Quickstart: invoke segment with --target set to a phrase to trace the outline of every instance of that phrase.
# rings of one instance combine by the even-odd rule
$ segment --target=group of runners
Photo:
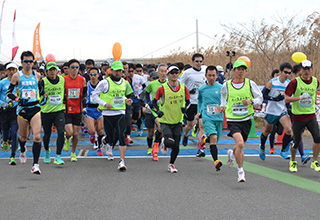
[[[192,56],[192,67],[183,70],[180,64],[151,66],[147,73],[143,74],[144,69],[141,64],[134,65],[115,60],[108,71],[109,64],[103,63],[99,69],[92,60],[87,60],[85,74],[79,75],[80,62],[74,58],[62,66],[63,75],[58,75],[59,67],[54,61],[46,64],[46,73],[44,77],[33,70],[34,56],[29,50],[21,54],[21,71],[13,62],[6,65],[7,77],[0,82],[1,125],[3,136],[2,148],[6,150],[9,146],[8,138],[11,138],[11,154],[9,164],[16,165],[15,155],[19,141],[21,163],[27,163],[26,144],[32,128],[33,140],[32,150],[33,158],[32,173],[40,174],[39,157],[41,150],[41,124],[43,128],[44,163],[51,163],[49,143],[54,124],[57,132],[55,164],[64,165],[61,155],[63,147],[66,152],[71,148],[70,161],[77,162],[76,150],[79,139],[79,132],[83,122],[88,130],[91,143],[96,145],[98,156],[106,154],[109,160],[113,160],[113,150],[118,142],[120,154],[118,169],[124,172],[127,168],[124,161],[127,145],[133,142],[130,137],[132,124],[136,124],[137,133],[141,135],[143,123],[146,127],[148,132],[147,138],[148,154],[152,154],[152,159],[157,162],[159,150],[165,155],[171,149],[168,171],[172,173],[179,172],[174,164],[179,153],[181,136],[184,147],[188,145],[189,134],[198,135],[198,148],[197,157],[205,157],[205,143],[209,143],[210,151],[215,169],[219,171],[223,163],[218,158],[218,150],[217,145],[223,128],[224,114],[230,131],[228,135],[234,139],[235,145],[233,149],[228,150],[228,166],[232,168],[235,160],[238,166],[238,182],[246,181],[243,166],[244,155],[243,150],[252,125],[254,106],[261,106],[263,99],[268,100],[265,121],[265,129],[262,134],[259,155],[265,161],[265,142],[274,125],[280,122],[285,131],[281,156],[288,160],[287,147],[291,145],[290,172],[297,172],[296,150],[300,151],[302,133],[305,127],[310,131],[314,139],[312,168],[316,171],[320,171],[320,167],[317,161],[320,144],[319,129],[315,116],[315,107],[316,91],[319,85],[318,80],[312,76],[312,63],[307,60],[298,65],[301,75],[289,82],[292,66],[287,62],[280,66],[280,75],[268,82],[263,94],[255,82],[247,78],[248,67],[245,61],[239,59],[233,63],[232,80],[224,81],[221,72],[221,66],[203,65],[204,55],[197,53]],[[304,156],[302,163],[307,163],[310,158]],[[292,114],[291,121],[288,113],[288,108]]]

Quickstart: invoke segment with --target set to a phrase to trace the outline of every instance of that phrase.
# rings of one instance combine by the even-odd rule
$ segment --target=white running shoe
[[[106,144],[106,153],[108,156],[113,158],[113,155],[112,146],[111,146],[108,144]]]
[[[111,158],[108,154],[107,156],[107,160],[111,161],[115,160],[114,159],[113,155]]]
[[[125,166],[125,164],[124,160],[120,160],[118,166],[118,170],[123,171],[124,171],[128,168]]]
[[[173,164],[169,164],[168,167],[168,171],[172,173],[177,173],[178,171]]]
[[[232,151],[230,148],[227,152],[228,155],[228,159],[227,164],[229,168],[232,168],[234,163],[234,159],[231,157]]]
[[[238,182],[245,182],[246,181],[245,178],[245,172],[243,171],[238,171]]]
[[[94,150],[98,149],[98,143],[99,142],[95,141],[93,147],[93,149],[96,149]]]
[[[21,163],[23,164],[27,162],[27,157],[26,152],[23,152],[22,154],[21,152],[19,158]]]
[[[160,149],[162,154],[165,155],[166,155],[168,151],[166,146],[164,144],[164,137],[162,137],[160,144]]]
[[[31,167],[31,171],[33,174],[37,174],[40,175],[41,173],[40,169],[39,168],[39,164],[34,164],[32,168]]]

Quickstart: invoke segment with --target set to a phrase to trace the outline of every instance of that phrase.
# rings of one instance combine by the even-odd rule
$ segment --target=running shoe
[[[9,165],[16,165],[16,162],[14,157],[11,157],[9,163]]]
[[[305,155],[301,156],[301,162],[302,164],[306,164],[311,158],[310,159],[309,155]]]
[[[3,141],[2,146],[3,149],[6,150],[7,150],[9,145],[8,142],[9,141]]]
[[[142,136],[143,134],[143,130],[140,128],[137,129],[138,132],[137,136]]]
[[[245,182],[246,181],[245,177],[245,173],[242,169],[242,171],[238,171],[238,182]]]
[[[73,162],[77,162],[77,157],[75,153],[71,153],[71,161]]]
[[[115,160],[114,159],[113,155],[111,158],[108,154],[107,156],[107,160],[111,161]]]
[[[129,141],[131,145],[134,141],[133,140],[133,138],[132,140],[129,134]]]
[[[51,162],[50,158],[50,154],[51,150],[50,147],[48,151],[45,151],[44,159],[44,163],[49,164]]]
[[[34,164],[32,168],[31,167],[31,171],[33,174],[37,174],[40,175],[41,173],[40,169],[39,168],[39,164]]]
[[[153,159],[152,157],[153,161],[159,161],[158,155],[159,149],[159,142],[154,142],[153,144],[152,153]]]
[[[261,160],[265,160],[266,159],[265,150],[266,149],[262,150],[264,149],[261,149],[261,144],[259,147],[259,156]]]
[[[98,157],[99,156],[103,156],[104,154],[101,149],[98,149],[97,152]]]
[[[60,155],[57,155],[54,159],[54,164],[60,165],[64,165],[64,161],[62,159]]]
[[[206,135],[203,135],[198,145],[198,149],[204,149],[205,147],[207,138]]]
[[[72,135],[69,139],[68,141],[65,137],[64,149],[67,153],[70,149],[70,144],[72,137]]]
[[[55,124],[52,128],[52,132],[56,132],[56,127]]]
[[[126,145],[129,145],[130,144],[129,135],[126,135],[125,139]]]
[[[134,125],[132,123],[131,130],[132,131],[136,131],[136,129]]]
[[[177,173],[178,171],[173,164],[169,164],[168,167],[168,171],[172,173]]]
[[[229,168],[232,168],[234,163],[234,159],[231,158],[232,151],[230,148],[227,152],[228,158],[227,164]]]
[[[297,161],[290,161],[290,167],[289,168],[290,172],[297,172]]]
[[[290,158],[287,153],[287,151],[282,151],[281,150],[280,155],[283,159],[290,159]]]
[[[183,141],[182,142],[183,146],[187,146],[188,144],[188,137],[184,135],[183,137]]]
[[[163,155],[167,155],[168,150],[166,146],[164,144],[164,138],[163,136],[160,144],[160,148],[161,152]]]
[[[95,141],[93,147],[93,149],[98,149],[98,141]]]
[[[23,152],[22,154],[21,152],[19,158],[21,163],[23,164],[27,162],[27,157],[26,152]]]
[[[106,153],[108,156],[113,158],[113,155],[112,146],[111,146],[108,144],[106,144]]]
[[[147,153],[147,155],[151,155],[152,151],[152,148],[148,148]]]
[[[83,126],[81,128],[81,132],[84,133],[88,133],[88,131],[87,127]]]
[[[90,135],[90,138],[89,139],[92,144],[96,143],[95,142],[95,135]]]
[[[221,160],[216,160],[214,163],[214,164],[216,171],[220,171],[221,166],[223,165]]]
[[[128,168],[125,166],[125,164],[124,160],[120,160],[118,166],[118,170],[123,171],[124,171]]]
[[[310,166],[312,169],[315,169],[313,170],[319,172],[320,170],[320,166],[318,162],[319,161],[313,161]]]
[[[196,157],[205,157],[205,153],[204,150],[198,150],[197,155],[196,153]]]
[[[153,154],[153,156],[152,160],[155,161],[159,161],[159,159],[158,154]]]
[[[272,148],[270,148],[269,154],[274,154],[275,152],[274,147]]]
[[[191,133],[193,137],[196,137],[197,135],[197,131],[198,133],[199,128],[197,124],[196,124],[193,126],[192,133]]]

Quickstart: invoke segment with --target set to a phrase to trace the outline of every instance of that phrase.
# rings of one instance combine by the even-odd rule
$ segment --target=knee
[[[41,138],[40,134],[38,135],[34,135],[34,139],[33,137],[34,142],[39,142],[37,143],[41,142]]]
[[[285,129],[285,134],[291,136],[292,134],[292,130],[290,126],[289,128]]]
[[[27,141],[27,137],[23,136],[20,136],[19,139],[21,142],[26,142]]]
[[[236,144],[236,148],[241,149],[243,149],[245,145],[244,142],[241,142]]]

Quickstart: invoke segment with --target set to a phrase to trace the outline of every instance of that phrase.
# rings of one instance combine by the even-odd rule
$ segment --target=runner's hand
[[[158,118],[162,118],[160,117],[164,116],[164,113],[160,110],[157,111]]]
[[[24,98],[20,99],[19,97],[18,102],[20,106],[26,106],[28,103],[28,99],[22,99]]]
[[[110,108],[111,110],[112,105],[108,103],[107,102],[104,106],[105,108],[109,110]]]
[[[221,113],[225,112],[226,108],[227,107],[221,106],[220,109],[220,113]]]
[[[305,99],[309,97],[309,93],[305,93],[300,96],[300,100],[303,99]]]
[[[131,106],[133,102],[132,99],[131,100],[130,98],[126,100],[126,104],[129,106]]]
[[[273,98],[272,101],[281,101],[285,99],[284,95],[280,94],[278,96]]]
[[[184,115],[187,111],[188,110],[184,107],[181,107],[181,110]]]

